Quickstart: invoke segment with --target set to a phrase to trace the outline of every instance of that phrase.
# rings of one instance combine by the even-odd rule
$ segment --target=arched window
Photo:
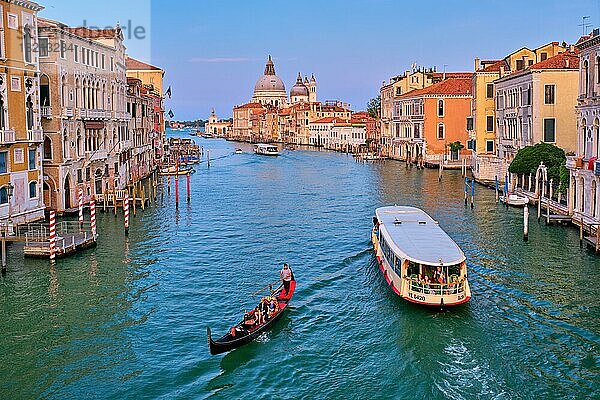
[[[31,199],[33,198],[37,198],[37,182],[35,181],[33,181],[29,183],[29,198]]]
[[[61,103],[63,107],[66,107],[67,105],[67,80],[66,76],[63,76],[61,80]]]
[[[6,125],[5,105],[3,97],[0,94],[0,130],[2,130],[6,129],[7,123]]]
[[[579,150],[581,151],[581,154],[585,154],[586,148],[586,144],[587,126],[587,122],[585,118],[583,118],[581,122],[580,146],[581,146]]]
[[[47,107],[51,105],[50,100],[49,77],[47,75],[43,74],[40,77],[40,105],[43,107]]]
[[[583,69],[584,77],[583,82],[584,86],[583,91],[584,95],[588,96],[589,76],[589,65],[587,60],[585,60],[583,64]]]
[[[51,140],[49,136],[45,135],[44,138],[44,143],[43,147],[44,151],[44,160],[51,160],[52,158],[52,144]]]
[[[444,115],[444,101],[443,99],[439,99],[438,102],[438,117],[443,117]]]
[[[30,63],[32,62],[32,41],[31,28],[29,25],[25,25],[24,30],[24,54],[25,62]]]
[[[439,123],[441,124],[438,124],[438,131],[437,138],[440,139],[444,139],[445,137],[445,127],[443,123]]]
[[[34,117],[33,104],[32,97],[28,95],[26,103],[26,120],[27,128],[28,130],[32,130],[34,126]]]
[[[0,205],[7,204],[8,202],[8,191],[6,186],[4,186],[0,188]]]
[[[600,84],[600,56],[596,56],[596,61],[595,65],[596,71],[596,83],[599,84]]]
[[[70,157],[70,150],[68,136],[66,128],[63,133],[62,143],[63,157],[65,159],[69,159]]]

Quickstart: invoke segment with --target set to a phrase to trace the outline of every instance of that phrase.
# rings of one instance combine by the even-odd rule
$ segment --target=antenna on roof
[[[577,26],[582,26],[582,36],[585,36],[586,33],[588,28],[592,25],[591,24],[586,22],[590,17],[591,16],[583,16],[582,19],[582,23]]]

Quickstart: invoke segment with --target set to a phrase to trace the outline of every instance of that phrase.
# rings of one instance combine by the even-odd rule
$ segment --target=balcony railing
[[[52,107],[48,106],[43,106],[45,107],[41,107],[41,117],[44,118],[51,118],[52,116]]]
[[[14,130],[0,130],[0,145],[5,145],[15,143],[16,139],[15,132]]]
[[[65,117],[70,118],[74,116],[74,111],[73,107],[66,107],[63,109],[64,115]]]
[[[44,134],[42,129],[33,129],[28,131],[28,141],[31,142],[43,142],[44,138],[43,139]]]
[[[99,149],[95,151],[90,153],[89,158],[90,161],[97,161],[106,159],[108,154],[107,150],[103,149]]]
[[[118,154],[119,153],[129,150],[132,146],[132,142],[129,140],[124,140],[119,142],[118,142],[116,146],[115,145],[115,150]]]

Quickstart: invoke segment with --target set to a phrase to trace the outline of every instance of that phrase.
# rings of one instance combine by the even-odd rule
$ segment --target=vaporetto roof
[[[382,234],[393,251],[399,256],[414,262],[429,265],[452,265],[460,263],[466,259],[463,252],[455,242],[439,227],[438,223],[422,210],[414,207],[404,206],[389,206],[376,209],[376,215],[379,221]]]

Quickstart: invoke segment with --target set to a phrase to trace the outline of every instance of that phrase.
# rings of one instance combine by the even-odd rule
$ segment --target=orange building
[[[462,76],[456,77],[451,77],[425,88],[412,91],[400,96],[398,104],[398,131],[401,155],[408,160],[416,161],[422,159],[427,164],[439,164],[441,160],[446,164],[452,161],[457,161],[471,153],[466,150],[466,143],[469,138],[465,122],[471,111],[472,89],[472,76]],[[463,145],[463,150],[453,149],[449,144],[459,142]]]

